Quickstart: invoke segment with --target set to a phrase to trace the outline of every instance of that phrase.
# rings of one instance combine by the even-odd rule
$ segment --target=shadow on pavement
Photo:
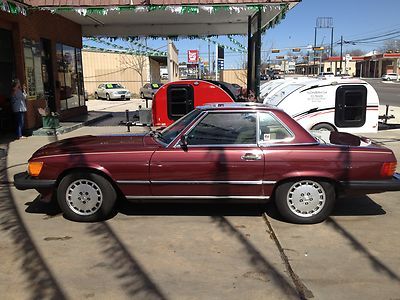
[[[88,230],[91,235],[97,237],[103,246],[102,251],[105,260],[115,272],[117,277],[121,282],[121,286],[124,292],[133,299],[137,297],[145,299],[167,299],[166,297],[157,285],[152,280],[140,264],[120,240],[109,225],[105,222],[89,224],[88,226]]]
[[[173,215],[182,216],[261,216],[265,209],[265,204],[252,204],[212,203],[137,203],[132,203],[125,201],[121,201],[118,205],[118,212],[125,215],[160,215],[175,216]]]
[[[372,254],[370,252],[367,248],[363,245],[349,232],[343,227],[334,220],[332,218],[328,218],[326,223],[339,233],[350,242],[352,247],[356,250],[362,253],[365,257],[369,259],[373,267],[376,271],[385,275],[391,279],[395,281],[400,282],[400,278],[398,274],[392,270]]]
[[[37,248],[23,222],[14,201],[15,201],[11,193],[11,186],[7,184],[0,184],[0,230],[5,232],[13,243],[13,249],[15,253],[15,257],[20,264],[21,272],[25,278],[26,286],[30,299],[67,299],[54,276],[48,267],[44,259]],[[0,160],[0,169],[6,170],[6,157]],[[0,173],[0,182],[7,181],[7,172]]]
[[[27,207],[24,212],[35,214],[45,214],[52,217],[61,214],[62,212],[56,200],[54,199],[50,202],[48,203],[41,201],[41,197],[39,194],[34,200],[30,202],[26,202],[25,204]]]
[[[331,214],[333,216],[364,216],[383,215],[387,213],[382,207],[367,196],[358,196],[356,197],[351,197],[339,198],[336,200],[334,208]],[[280,215],[274,203],[268,203],[265,208],[265,211],[269,217],[278,221],[286,222]]]
[[[382,206],[373,201],[370,197],[366,196],[359,196],[355,197],[351,197],[337,198],[334,209],[331,215],[336,216],[362,216],[383,215],[387,212],[382,208]]]
[[[398,129],[400,128],[400,124],[389,124],[379,123],[378,126],[378,131],[381,131],[394,129]]]
[[[211,219],[222,231],[235,238],[241,243],[246,250],[246,253],[249,261],[257,270],[259,272],[266,275],[274,284],[277,287],[287,296],[303,299],[305,299],[304,295],[300,294],[280,272],[275,268],[273,264],[266,259],[257,249],[245,236],[245,235],[236,229],[227,219],[222,216],[212,216]]]

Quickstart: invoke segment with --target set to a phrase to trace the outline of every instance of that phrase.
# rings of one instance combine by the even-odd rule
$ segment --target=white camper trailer
[[[300,83],[291,83],[274,93],[270,93],[264,103],[279,107],[289,114],[307,130],[320,130],[339,131],[353,133],[366,133],[378,131],[379,99],[375,90],[371,85],[364,81],[357,79],[327,78],[329,79],[317,79],[309,81],[304,81]]]

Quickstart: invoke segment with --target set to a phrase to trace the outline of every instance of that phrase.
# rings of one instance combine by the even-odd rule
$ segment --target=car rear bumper
[[[341,191],[346,194],[350,193],[365,194],[369,194],[385,192],[390,191],[400,191],[400,173],[395,173],[391,179],[387,180],[360,181],[355,181],[341,182],[340,185]]]
[[[14,185],[18,190],[22,190],[33,189],[40,190],[52,188],[56,185],[56,180],[44,180],[31,177],[27,172],[23,172],[15,175],[14,176]]]

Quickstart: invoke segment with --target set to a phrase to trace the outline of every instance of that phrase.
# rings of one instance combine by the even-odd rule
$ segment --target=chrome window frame
[[[187,145],[188,148],[224,148],[228,147],[237,148],[251,148],[258,147],[259,124],[258,111],[251,109],[247,109],[245,110],[219,110],[205,111],[203,116],[201,113],[198,117],[199,119],[190,126],[183,134],[186,135],[190,133],[208,114],[213,113],[254,113],[256,117],[256,144],[215,144],[193,145]],[[177,148],[181,146],[179,146],[179,139],[174,144],[173,148]]]

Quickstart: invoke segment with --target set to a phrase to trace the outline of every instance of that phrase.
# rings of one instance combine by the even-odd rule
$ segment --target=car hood
[[[131,135],[113,135],[95,136],[89,135],[66,139],[48,144],[40,148],[33,154],[32,158],[46,156],[82,153],[88,154],[88,153],[137,151],[142,151],[144,150],[153,151],[162,146],[150,135],[140,134],[133,134]]]

